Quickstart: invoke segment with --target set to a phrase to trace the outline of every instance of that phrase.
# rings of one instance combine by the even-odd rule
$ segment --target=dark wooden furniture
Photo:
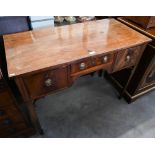
[[[28,110],[33,124],[40,133],[42,132],[33,104],[34,100],[35,100],[46,95],[66,88],[72,85],[75,79],[83,75],[102,69],[106,70],[110,73],[134,66],[133,72],[134,71],[146,45],[151,39],[135,31],[121,23],[113,19],[103,19],[105,20],[91,21],[89,22],[63,26],[62,27],[48,28],[15,34],[3,36],[4,40],[9,77],[14,79],[20,91]]]
[[[155,16],[126,16],[125,19],[130,20],[128,21],[134,22],[139,25],[145,29],[153,27],[155,27]]]
[[[0,88],[0,109],[2,112],[0,117],[1,122],[0,137],[26,137],[35,133],[35,130],[33,129],[31,124],[29,123],[27,114],[25,109],[24,111],[24,107],[22,103],[22,100],[19,100],[20,97],[18,93],[13,80],[9,80],[8,78],[5,53],[4,47],[4,43],[2,35],[7,34],[21,32],[30,30],[29,19],[29,17],[25,16],[0,16],[0,69],[2,73],[1,78],[1,84],[5,86],[2,88],[4,89]],[[7,123],[8,120],[8,125]]]
[[[21,111],[17,105],[17,102],[10,88],[4,79],[2,73],[0,69],[0,137],[27,137],[35,133],[34,129],[32,128],[24,116],[21,112]]]
[[[128,20],[128,17],[119,17],[118,20],[130,27],[134,29],[151,38],[153,40],[147,46],[143,54],[139,64],[128,86],[124,95],[125,98],[129,103],[134,101],[139,97],[154,89],[155,89],[155,28],[151,28],[147,29],[147,30],[138,25],[130,20]],[[125,85],[131,71],[131,69],[126,69],[112,74],[107,74],[105,75],[107,79],[111,81],[116,87],[120,92]]]

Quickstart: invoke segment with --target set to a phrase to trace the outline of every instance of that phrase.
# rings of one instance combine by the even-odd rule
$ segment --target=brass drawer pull
[[[127,63],[129,63],[131,59],[131,56],[129,55],[127,55],[125,61]]]
[[[86,64],[84,63],[80,63],[80,70],[82,70],[86,68]]]
[[[102,60],[103,63],[107,63],[108,61],[108,56],[104,56]]]
[[[52,79],[48,78],[50,79],[45,80],[45,86],[50,87],[52,84]]]

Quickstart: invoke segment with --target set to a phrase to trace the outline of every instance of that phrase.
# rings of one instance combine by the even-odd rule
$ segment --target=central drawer
[[[67,67],[62,67],[60,68],[51,70],[42,72],[37,74],[31,75],[27,77],[24,78],[24,82],[27,89],[31,98],[33,98],[40,97],[53,91],[56,91],[67,87],[68,85],[68,71]]]
[[[114,55],[115,54],[104,54],[106,55],[99,56],[95,56],[87,58],[80,60],[75,63],[71,64],[71,74],[72,76],[77,75],[81,75],[92,72],[97,70],[102,69],[110,70],[112,66]]]

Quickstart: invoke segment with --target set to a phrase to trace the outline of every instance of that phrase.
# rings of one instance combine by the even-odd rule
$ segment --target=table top
[[[9,77],[15,77],[21,75],[46,69],[50,67],[56,67],[63,64],[68,64],[77,60],[95,55],[103,54],[109,52],[122,49],[131,47],[146,43],[152,40],[118,21],[114,19],[104,19],[102,20],[92,21],[88,22],[69,25],[58,27],[51,27],[19,33],[7,35],[3,35],[5,48],[7,64]],[[89,52],[93,50],[95,52]]]

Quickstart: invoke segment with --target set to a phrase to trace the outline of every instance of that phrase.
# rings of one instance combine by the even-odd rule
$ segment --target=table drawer
[[[141,54],[144,48],[144,46],[136,46],[138,47],[134,47],[119,51],[118,51],[115,62],[113,71],[118,71],[122,69],[127,68],[131,66],[134,66],[139,58],[140,55],[141,57]]]
[[[9,91],[7,90],[3,90],[5,91],[0,91],[0,107],[9,106],[13,105],[14,103],[13,97],[11,96]]]
[[[57,90],[62,89],[68,86],[68,71],[67,67],[63,67],[61,68],[55,69],[32,75],[24,78],[24,82],[27,89],[31,97],[31,98],[35,98],[49,93],[52,91],[56,91]]]
[[[112,65],[114,54],[106,54],[108,55],[104,55],[95,57],[96,56],[84,59],[81,60],[71,65],[71,74],[76,74],[76,73],[78,74],[79,72],[79,75],[81,71],[81,73],[84,72],[88,72],[86,71],[90,72],[93,71],[94,67],[96,71],[98,69],[96,68],[108,69],[109,67],[109,70]]]

